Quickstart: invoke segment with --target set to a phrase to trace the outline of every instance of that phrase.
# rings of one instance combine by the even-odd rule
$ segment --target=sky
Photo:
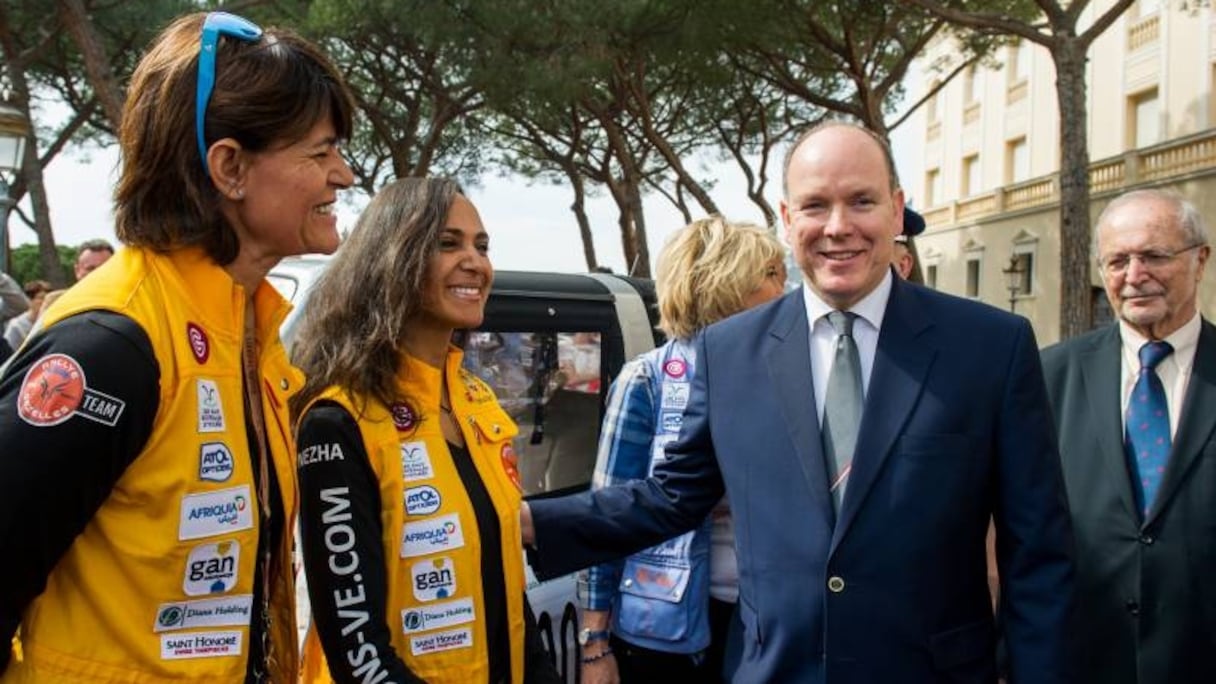
[[[468,195],[478,209],[491,239],[491,258],[496,269],[509,270],[584,272],[586,267],[576,221],[569,208],[573,197],[568,187],[543,183],[529,185],[524,179],[489,176],[477,187],[467,188]],[[97,237],[115,242],[111,193],[117,174],[117,145],[104,148],[70,149],[60,153],[44,171],[53,228],[57,244],[72,245]],[[763,223],[760,210],[746,198],[745,181],[733,162],[702,159],[697,174],[717,180],[711,195],[727,219]],[[598,262],[620,273],[626,272],[615,205],[605,192],[590,198],[588,208]],[[685,224],[680,213],[662,197],[651,193],[644,200],[652,265],[667,237]],[[913,179],[923,170],[918,163],[920,139],[906,123],[891,135],[900,178]],[[352,228],[360,208],[368,199],[353,189],[338,203],[339,228]],[[780,163],[785,151],[783,147],[774,154],[769,174],[768,200],[776,210],[780,194]],[[14,215],[9,224],[11,246],[36,242],[35,233]],[[27,200],[21,204],[27,215],[31,215]]]

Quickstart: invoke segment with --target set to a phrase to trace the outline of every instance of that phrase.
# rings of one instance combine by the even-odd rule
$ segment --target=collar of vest
[[[175,282],[182,292],[207,293],[211,296],[190,297],[184,303],[185,308],[193,311],[207,327],[240,333],[244,324],[243,320],[233,319],[235,312],[243,311],[246,294],[245,288],[236,282],[224,268],[218,265],[200,248],[189,247],[177,249],[160,256],[171,265],[171,269],[162,269],[162,276]],[[279,326],[292,307],[267,280],[262,279],[253,295],[256,325],[259,340],[277,339]]]

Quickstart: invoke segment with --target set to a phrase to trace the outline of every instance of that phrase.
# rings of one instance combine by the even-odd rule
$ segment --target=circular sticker
[[[62,423],[72,416],[83,400],[85,383],[83,371],[76,360],[64,354],[55,353],[45,356],[33,364],[26,374],[18,395],[18,413],[25,422],[35,426],[52,426]]]
[[[664,371],[669,377],[678,378],[684,376],[686,369],[686,365],[684,361],[680,359],[669,359],[664,365]]]
[[[512,445],[509,443],[502,445],[500,456],[505,472],[516,487],[522,491],[518,469],[518,457]]]
[[[403,402],[398,402],[393,404],[389,407],[394,424],[399,431],[409,431],[415,429],[417,422],[417,418],[414,412],[409,405]]]
[[[188,339],[192,353],[198,363],[205,364],[209,357],[209,341],[207,335],[201,327],[191,322],[187,322],[187,331]]]

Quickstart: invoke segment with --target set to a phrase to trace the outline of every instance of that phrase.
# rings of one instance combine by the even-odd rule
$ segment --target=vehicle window
[[[465,342],[465,366],[491,386],[501,405],[519,426],[520,431],[515,441],[521,484],[525,496],[585,488],[589,484],[594,466],[600,421],[602,380],[603,375],[600,332],[473,332]]]
[[[266,279],[280,294],[285,299],[289,302],[294,302],[299,283],[297,279],[280,273],[271,272],[267,274]]]

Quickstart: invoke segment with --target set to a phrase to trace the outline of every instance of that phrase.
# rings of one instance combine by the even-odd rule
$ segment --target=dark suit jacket
[[[1077,656],[1080,681],[1107,684],[1210,684],[1216,681],[1216,327],[1204,321],[1180,421],[1163,482],[1146,521],[1136,512],[1123,445],[1121,414],[1121,338],[1116,324],[1044,350],[1044,369],[1060,439],[1060,449],[1077,542]]]
[[[741,661],[733,678],[738,682],[918,683],[995,681],[993,617],[986,579],[985,537],[990,515],[995,516],[1007,636],[1014,682],[1066,682],[1065,635],[1073,588],[1072,542],[1059,464],[1034,336],[1028,322],[993,308],[896,280],[882,324],[855,457],[839,520],[833,515],[813,397],[806,312],[800,290],[709,327],[698,341],[698,364],[680,438],[667,449],[674,458],[656,469],[652,479],[573,497],[531,503],[538,544],[532,561],[543,576],[552,576],[642,548],[698,524],[726,489],[733,511],[740,576],[740,615],[744,628]]]

